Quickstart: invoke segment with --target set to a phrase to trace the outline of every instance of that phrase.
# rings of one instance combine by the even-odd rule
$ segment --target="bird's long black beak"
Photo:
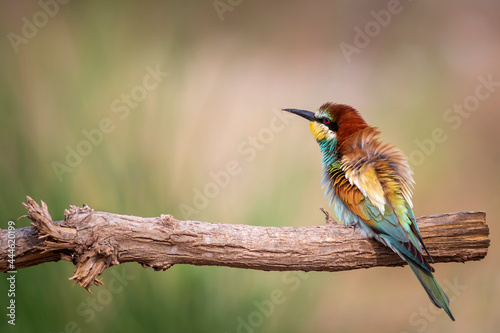
[[[300,116],[310,121],[315,121],[315,114],[312,112],[304,110],[296,109],[283,109],[281,110],[289,112]]]

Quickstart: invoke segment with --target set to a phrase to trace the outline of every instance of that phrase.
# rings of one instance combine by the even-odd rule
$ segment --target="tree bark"
[[[53,221],[44,202],[40,206],[28,196],[25,204],[33,226],[12,230],[0,230],[0,271],[4,272],[62,259],[73,262],[77,267],[72,278],[88,291],[92,284],[102,284],[97,278],[107,267],[128,262],[138,262],[144,267],[151,267],[156,270],[165,270],[175,264],[214,265],[272,271],[300,270],[307,271],[338,271],[381,266],[400,266],[406,264],[394,252],[376,241],[364,239],[354,229],[335,224],[305,227],[268,227],[178,220],[169,215],[151,218],[121,215],[104,212],[95,212],[87,206],[81,208],[73,206],[65,211],[65,221]],[[470,260],[481,260],[486,256],[489,244],[489,230],[484,212],[460,212],[420,217],[418,222],[422,237],[435,262],[464,262]],[[9,238],[15,238],[15,250],[9,260]]]

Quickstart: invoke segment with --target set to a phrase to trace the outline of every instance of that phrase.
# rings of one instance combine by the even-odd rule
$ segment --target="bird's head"
[[[314,112],[295,109],[282,109],[300,116],[310,121],[310,129],[316,141],[320,142],[324,140],[337,140],[340,145],[355,132],[356,132],[369,126],[367,124],[363,119],[357,110],[350,106],[342,104],[327,102],[320,107],[318,111]]]

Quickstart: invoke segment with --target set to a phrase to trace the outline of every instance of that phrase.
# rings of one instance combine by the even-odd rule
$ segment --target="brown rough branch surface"
[[[73,262],[77,266],[72,278],[88,291],[92,284],[102,284],[97,278],[107,267],[128,262],[136,262],[156,270],[165,270],[175,264],[213,265],[273,271],[299,270],[308,271],[338,271],[379,266],[399,266],[405,263],[389,249],[375,241],[363,239],[354,229],[335,224],[305,227],[269,227],[225,224],[178,220],[169,215],[152,218],[135,217],[102,212],[95,212],[87,206],[81,208],[73,206],[65,211],[65,221],[53,221],[44,202],[40,206],[29,196],[24,204],[32,221],[32,227],[15,229],[15,270],[61,259]],[[489,243],[485,212],[460,212],[421,217],[418,222],[424,241],[435,262],[464,262],[470,260],[481,260],[486,256]],[[8,257],[8,230],[0,230],[0,272],[10,271]]]

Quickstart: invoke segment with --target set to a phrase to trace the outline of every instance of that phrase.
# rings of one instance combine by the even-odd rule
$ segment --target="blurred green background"
[[[437,278],[453,298],[451,307],[457,321],[453,324],[442,311],[435,311],[411,271],[407,268],[379,268],[336,273],[265,272],[219,267],[176,266],[162,273],[132,263],[108,269],[103,275],[104,287],[93,287],[93,295],[67,281],[75,268],[68,262],[49,263],[18,271],[16,293],[17,315],[16,327],[11,327],[2,313],[1,332],[105,332],[122,331],[213,332],[494,332],[499,326],[500,271],[498,239],[500,138],[500,84],[479,88],[482,79],[500,83],[500,3],[495,1],[376,1],[337,2],[327,1],[222,1],[114,2],[90,1],[61,4],[53,0],[3,2],[0,6],[0,45],[1,171],[0,222],[2,226],[26,213],[21,204],[26,195],[46,202],[54,219],[61,220],[67,206],[87,204],[96,210],[144,216],[170,213],[181,219],[258,225],[297,226],[324,224],[324,217],[318,208],[328,205],[320,186],[320,153],[303,119],[284,117],[278,110],[287,107],[315,110],[326,101],[351,104],[360,110],[369,124],[381,128],[383,140],[396,144],[411,158],[417,184],[414,197],[416,216],[458,211],[487,211],[492,243],[487,259],[479,262],[436,264]],[[194,203],[195,194],[213,181],[211,174],[225,169],[234,159],[242,170],[206,201]],[[8,306],[6,274],[0,281],[1,308]],[[430,143],[435,128],[443,129],[446,139]],[[461,114],[449,109],[464,102],[469,104]],[[85,133],[92,133],[95,144],[87,145]],[[83,152],[79,157],[67,157],[70,150]],[[489,96],[476,99],[476,88]],[[57,175],[53,165],[66,165]],[[16,227],[30,225],[23,218]],[[189,215],[182,207],[195,208]]]

